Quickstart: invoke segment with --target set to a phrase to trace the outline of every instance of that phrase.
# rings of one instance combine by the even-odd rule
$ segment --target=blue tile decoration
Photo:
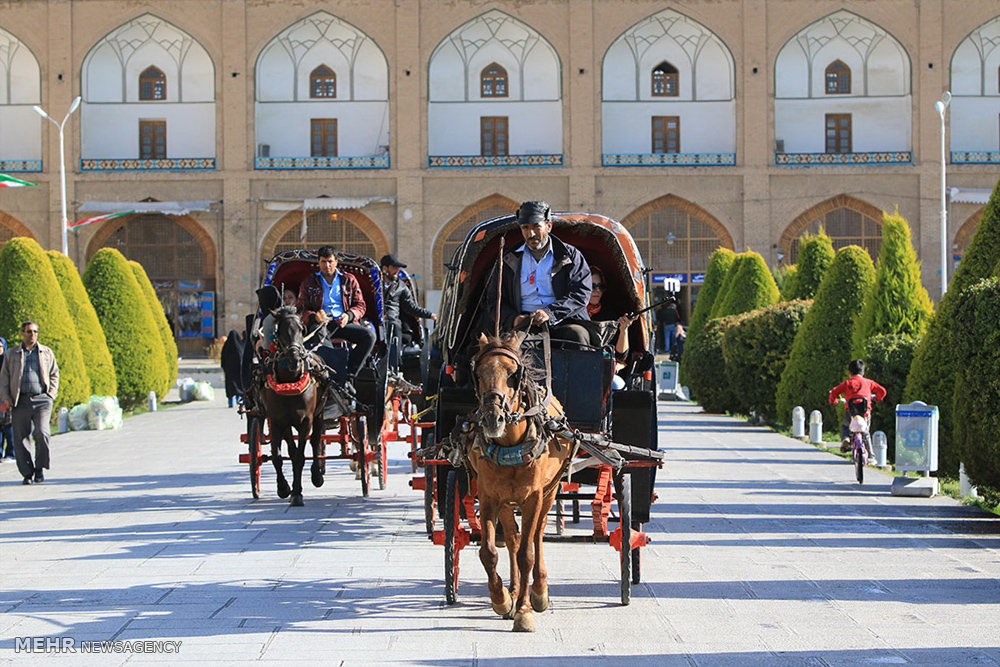
[[[284,170],[307,169],[384,169],[389,167],[389,154],[374,156],[342,156],[320,157],[256,157],[254,164],[255,170]]]
[[[912,164],[912,153],[908,151],[898,151],[896,152],[869,152],[847,153],[774,153],[775,164],[781,166],[810,166],[833,165],[861,165],[884,164]]]
[[[80,171],[171,171],[216,170],[216,158],[179,158],[145,159],[129,158],[131,159],[80,159]]]
[[[956,164],[1000,164],[1000,151],[951,151],[951,163]]]
[[[737,163],[735,153],[648,153],[644,154],[602,154],[602,166],[733,166]]]
[[[9,173],[42,172],[42,160],[0,160],[0,173]]]
[[[428,167],[433,168],[498,168],[521,167],[563,167],[563,155],[558,153],[553,155],[515,155],[493,156],[428,156]]]

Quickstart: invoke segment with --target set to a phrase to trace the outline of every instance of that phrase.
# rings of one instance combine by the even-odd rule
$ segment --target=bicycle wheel
[[[855,468],[856,478],[859,484],[864,484],[864,474],[865,464],[862,438],[860,434],[856,433],[853,437],[853,456]]]

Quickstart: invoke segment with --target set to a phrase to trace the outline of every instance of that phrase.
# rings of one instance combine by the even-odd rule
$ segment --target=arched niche
[[[795,218],[786,228],[779,241],[779,246],[784,255],[786,263],[794,264],[797,260],[799,238],[805,233],[816,234],[822,228],[831,239],[835,250],[850,245],[859,245],[868,251],[873,261],[877,260],[881,243],[881,228],[883,211],[869,203],[845,194],[841,194],[817,204]]]
[[[642,205],[627,215],[621,222],[633,237],[646,265],[659,272],[684,273],[704,272],[707,268],[709,256],[718,247],[734,248],[732,236],[722,223],[703,208],[685,199],[672,194],[666,195]]]
[[[953,246],[953,255],[964,255],[966,250],[985,211],[985,207],[982,207],[966,219],[955,235]]]
[[[261,260],[266,261],[281,251],[297,248],[315,249],[322,245],[330,245],[337,249],[367,256],[377,260],[388,251],[388,242],[384,234],[370,218],[357,209],[326,209],[306,212],[307,228],[305,240],[301,239],[302,211],[292,211],[283,216],[268,230],[261,243]]]
[[[26,237],[35,239],[35,235],[22,223],[11,215],[4,212],[0,211],[0,250],[9,241],[16,237]]]
[[[495,193],[478,201],[462,210],[441,228],[433,244],[432,255],[432,271],[434,278],[434,289],[440,289],[443,285],[445,273],[444,264],[450,261],[455,251],[464,241],[469,231],[479,223],[499,216],[516,213],[519,203],[505,196]]]

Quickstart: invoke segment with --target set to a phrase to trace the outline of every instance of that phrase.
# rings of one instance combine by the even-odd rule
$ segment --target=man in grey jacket
[[[44,480],[43,469],[49,468],[49,425],[54,399],[57,395],[59,382],[59,371],[53,350],[38,343],[39,329],[38,324],[29,320],[21,326],[22,344],[8,351],[0,374],[0,410],[9,410],[13,407],[12,415],[13,437],[18,468],[23,477],[23,484],[40,483]],[[35,431],[35,457],[28,450],[25,444],[33,423]]]

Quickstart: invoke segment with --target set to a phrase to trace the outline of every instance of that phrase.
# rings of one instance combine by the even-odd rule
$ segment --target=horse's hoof
[[[503,596],[503,601],[500,605],[492,601],[491,604],[493,611],[499,615],[506,618],[509,617],[513,607],[513,600],[509,592],[506,588],[502,588]]]
[[[536,595],[532,590],[529,594],[531,606],[534,611],[538,612],[542,612],[546,611],[549,605],[549,598],[547,590],[542,595]]]
[[[533,614],[530,612],[517,612],[514,616],[513,632],[534,632],[535,628],[533,618]]]
[[[294,507],[300,507],[304,505],[303,497],[302,494],[293,494],[291,497],[290,505]]]
[[[311,470],[311,477],[314,487],[319,487],[323,486],[324,482],[324,471],[314,466]]]
[[[277,494],[279,498],[284,499],[289,497],[291,490],[287,482],[283,479],[279,479],[277,485]]]

